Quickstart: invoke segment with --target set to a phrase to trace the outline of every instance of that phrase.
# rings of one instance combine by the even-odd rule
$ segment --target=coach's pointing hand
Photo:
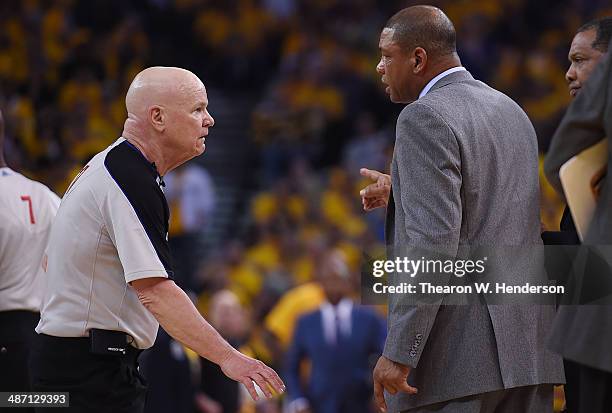
[[[391,179],[389,175],[373,170],[361,167],[360,172],[361,175],[374,181],[376,181],[360,191],[363,207],[366,212],[380,207],[386,207],[388,203],[391,187]]]
[[[224,374],[230,378],[243,384],[249,392],[253,400],[257,401],[259,398],[253,382],[257,383],[265,395],[269,398],[273,395],[270,389],[272,389],[279,394],[283,393],[285,389],[285,385],[275,371],[262,362],[247,356],[232,348],[219,364]]]

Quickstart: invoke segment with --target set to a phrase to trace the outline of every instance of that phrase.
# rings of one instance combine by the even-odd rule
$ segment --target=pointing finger
[[[366,168],[361,168],[360,171],[360,175],[365,177],[376,181],[382,175],[384,175],[382,173],[375,170],[371,170]]]

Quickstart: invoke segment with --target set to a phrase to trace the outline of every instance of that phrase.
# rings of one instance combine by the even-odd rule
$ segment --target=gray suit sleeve
[[[555,133],[545,160],[544,167],[547,178],[559,193],[563,194],[562,188],[559,176],[559,171],[562,165],[574,156],[601,140],[605,136],[604,125],[604,114],[609,111],[612,97],[612,82],[610,82],[610,76],[612,72],[612,42],[609,51],[602,59],[584,86],[570,106]]]
[[[400,187],[402,212],[405,217],[404,222],[395,222],[398,226],[404,228],[406,245],[398,246],[409,254],[419,254],[412,258],[419,259],[424,251],[431,251],[427,258],[438,256],[455,257],[459,241],[462,216],[461,187],[462,183],[460,149],[454,133],[440,115],[426,105],[416,102],[404,108],[398,120],[394,157],[400,181],[392,183]],[[389,321],[388,336],[383,354],[390,359],[409,366],[416,367],[437,314],[439,302],[426,305],[410,305],[401,302],[402,298],[394,294],[389,299]]]

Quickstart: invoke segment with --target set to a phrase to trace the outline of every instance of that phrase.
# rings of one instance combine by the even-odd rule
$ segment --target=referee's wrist
[[[225,347],[222,351],[218,360],[210,360],[222,367],[228,360],[230,360],[236,351],[230,344],[224,341],[224,347]]]

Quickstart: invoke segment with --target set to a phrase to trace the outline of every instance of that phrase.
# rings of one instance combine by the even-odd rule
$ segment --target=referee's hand
[[[230,378],[243,384],[249,392],[253,400],[257,401],[259,397],[255,388],[254,381],[258,385],[268,399],[273,396],[271,389],[280,394],[284,392],[285,386],[283,382],[274,370],[269,367],[264,363],[258,360],[249,357],[236,350],[232,349],[220,364],[223,373]]]

